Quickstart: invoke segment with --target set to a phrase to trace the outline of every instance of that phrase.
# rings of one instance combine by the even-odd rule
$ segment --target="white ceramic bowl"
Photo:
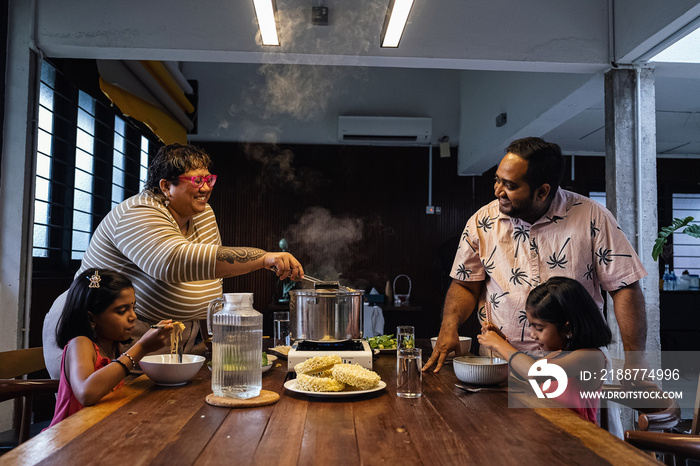
[[[463,355],[469,352],[471,347],[471,343],[472,341],[471,337],[460,336],[460,353]],[[431,337],[431,344],[434,350],[438,337]],[[455,351],[449,353],[447,357],[455,357]]]
[[[182,385],[186,383],[198,372],[205,360],[204,356],[184,354],[182,363],[178,363],[177,355],[165,354],[157,354],[155,355],[148,355],[142,358],[139,364],[148,377],[155,383],[159,385],[170,386]]]
[[[508,376],[508,362],[502,359],[477,356],[460,356],[453,359],[454,372],[458,379],[466,383],[486,385],[504,382]]]

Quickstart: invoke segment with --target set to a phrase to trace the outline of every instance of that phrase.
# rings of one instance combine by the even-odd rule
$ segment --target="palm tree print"
[[[526,279],[528,278],[526,272],[521,270],[519,267],[516,269],[511,269],[511,276],[508,281],[516,285],[521,285],[524,283],[530,286],[532,286],[530,282]]]
[[[494,270],[495,266],[495,265],[492,259],[494,254],[496,250],[496,246],[494,248],[488,259],[484,260],[482,260],[482,264],[487,273],[489,273],[489,274]]]
[[[513,239],[516,243],[515,254],[516,259],[518,257],[519,246],[521,242],[525,243],[529,239],[529,235],[530,231],[523,226],[515,226],[513,234]]]
[[[477,221],[477,228],[479,228],[486,232],[493,227],[494,223],[493,221],[498,217],[496,217],[492,218],[488,216],[485,217]]]
[[[611,249],[601,247],[595,254],[598,258],[599,265],[609,265],[613,261],[612,257],[632,257],[628,254],[613,254]]]
[[[522,310],[518,312],[518,323],[522,323],[521,342],[524,341],[524,334],[525,328],[528,323],[527,315],[525,310]]]
[[[566,258],[566,254],[562,254],[564,249],[570,240],[571,238],[569,237],[561,248],[558,254],[554,252],[550,257],[547,263],[550,267],[551,270],[557,267],[564,269],[566,268],[563,266],[569,262]]]
[[[493,293],[487,298],[491,304],[492,305],[492,309],[497,309],[499,305],[500,299],[504,297],[505,295],[509,294],[509,292],[505,292],[499,295],[497,293]]]
[[[587,270],[585,274],[584,272],[584,278],[587,280],[592,280],[595,275],[595,270],[593,266],[593,264],[587,264]]]
[[[576,202],[575,202],[569,207],[568,207],[565,209],[567,213],[572,207],[577,206],[582,204],[582,202],[578,201]]]
[[[553,217],[546,216],[546,218],[556,224],[557,224],[559,220],[562,220],[566,217],[562,217],[554,215],[555,216],[551,216]]]
[[[458,279],[465,280],[469,278],[473,270],[465,268],[464,264],[460,264],[456,273]]]
[[[485,306],[483,306],[478,309],[478,314],[479,320],[480,322],[484,322],[486,319],[486,313]]]
[[[597,220],[593,219],[590,224],[590,230],[592,239],[593,238],[595,238],[600,231],[601,230],[597,227],[596,226],[596,221]]]
[[[470,241],[468,227],[467,227],[463,233],[462,236],[463,241],[469,246],[472,251],[472,252],[476,252],[476,250],[472,245]]]
[[[536,238],[531,238],[533,239],[529,242],[530,248],[530,250],[535,252],[538,256],[539,255],[539,251],[537,243]]]

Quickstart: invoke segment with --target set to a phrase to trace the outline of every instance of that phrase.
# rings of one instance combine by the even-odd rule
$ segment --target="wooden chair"
[[[33,395],[37,394],[56,393],[58,389],[59,381],[52,379],[17,379],[25,375],[45,369],[42,347],[36,347],[11,351],[0,352],[0,402],[12,399],[21,399],[21,413],[18,440],[18,445],[29,439],[31,420]]]
[[[668,399],[665,407],[658,407],[658,403],[648,407],[640,406],[640,400],[635,400],[615,399],[617,403],[635,410],[638,414],[638,424],[639,430],[644,431],[664,432],[673,429],[679,422],[681,413],[680,408],[674,400]],[[608,430],[607,402],[607,398],[603,398],[600,405],[601,411],[601,418],[599,423],[602,428]],[[622,384],[618,382],[604,384],[602,388],[603,392],[612,392],[624,390]],[[612,370],[615,371],[624,369],[624,359],[615,358],[611,358],[611,362]],[[659,391],[659,389],[655,389],[652,391]]]
[[[616,399],[615,402],[624,406],[628,406],[638,412],[638,426],[640,431],[664,432],[673,429],[679,422],[681,413],[680,408],[673,398],[664,400],[666,406],[658,407],[658,400],[654,403],[648,403],[650,406],[644,406],[644,401],[636,400]],[[611,392],[627,390],[620,385],[604,385],[602,389],[605,392]],[[659,389],[644,389],[640,388],[639,391],[650,391],[659,392]],[[601,421],[601,427],[605,427]]]
[[[685,464],[688,459],[700,460],[700,423],[699,419],[700,405],[700,376],[699,378],[693,413],[693,419],[691,427],[690,434],[683,434],[668,432],[625,431],[625,441],[640,449],[672,456],[673,462],[667,461],[667,464]]]

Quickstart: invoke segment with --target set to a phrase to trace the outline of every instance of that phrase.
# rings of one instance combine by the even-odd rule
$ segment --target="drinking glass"
[[[273,313],[273,342],[275,347],[280,346],[291,346],[291,340],[289,316],[289,311],[282,311]]]
[[[398,350],[402,348],[415,348],[415,330],[413,326],[398,326],[396,334],[397,348],[397,356],[398,354]]]
[[[397,396],[405,398],[419,398],[422,394],[421,384],[422,382],[422,350],[418,348],[399,348],[397,354]]]

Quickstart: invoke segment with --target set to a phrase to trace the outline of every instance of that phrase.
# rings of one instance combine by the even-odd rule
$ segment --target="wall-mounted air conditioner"
[[[423,146],[431,144],[432,126],[432,118],[420,117],[387,117],[365,116],[338,116],[338,139],[340,143],[349,144],[378,145],[390,145],[394,146],[411,145],[419,145]]]

